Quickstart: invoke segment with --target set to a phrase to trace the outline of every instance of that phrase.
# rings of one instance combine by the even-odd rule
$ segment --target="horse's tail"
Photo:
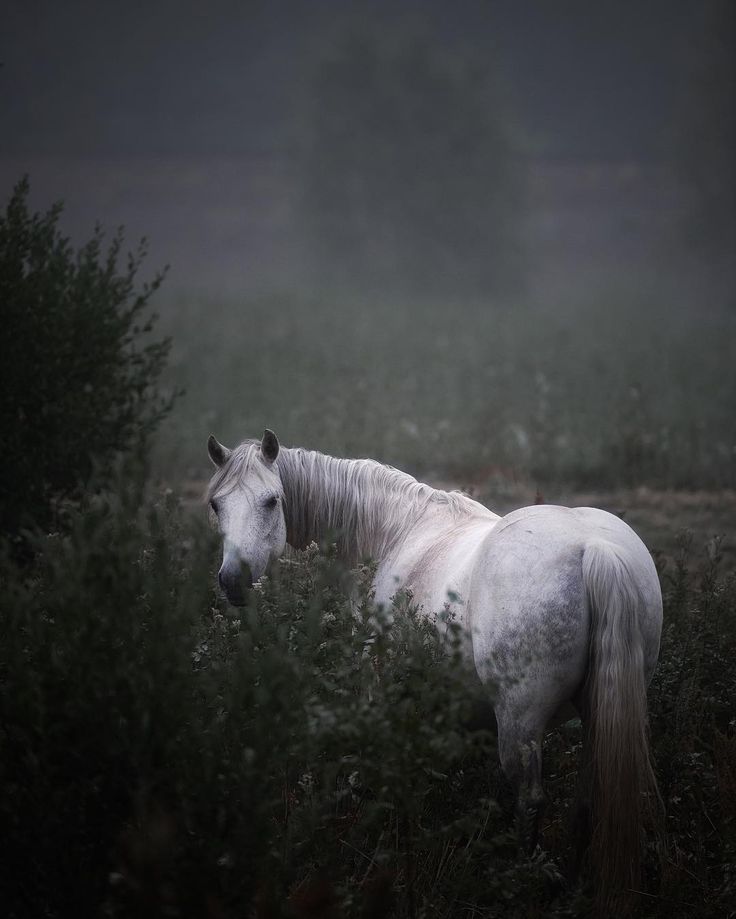
[[[639,890],[643,828],[658,792],[649,752],[644,641],[640,623],[645,614],[644,601],[625,551],[605,540],[591,540],[586,545],[582,561],[582,572],[591,615],[590,661],[586,690],[586,701],[592,785],[591,811],[592,819],[591,859],[595,880],[597,904],[601,913],[616,912],[632,897],[631,891]]]

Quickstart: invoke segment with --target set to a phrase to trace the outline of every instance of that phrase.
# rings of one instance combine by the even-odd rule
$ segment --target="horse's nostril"
[[[218,581],[229,602],[233,605],[238,606],[245,605],[245,591],[250,590],[253,585],[253,581],[250,569],[246,564],[241,566],[223,567],[218,574]]]

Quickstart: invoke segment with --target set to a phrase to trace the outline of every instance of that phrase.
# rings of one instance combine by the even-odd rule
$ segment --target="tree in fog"
[[[383,33],[344,31],[317,60],[309,87],[301,165],[303,215],[317,270],[325,280],[402,286],[414,291],[460,291],[476,293],[494,291],[513,280],[518,267],[518,221],[521,209],[522,170],[503,108],[492,62],[451,51],[397,29]]]
[[[693,45],[689,92],[685,103],[682,121],[682,140],[679,156],[680,172],[691,191],[691,205],[686,215],[687,238],[696,248],[717,259],[723,257],[730,262],[736,243],[736,7],[733,0],[710,0],[706,31]]]

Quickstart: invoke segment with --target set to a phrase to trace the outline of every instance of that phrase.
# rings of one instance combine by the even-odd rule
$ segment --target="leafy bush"
[[[705,918],[717,915],[729,915],[736,900],[736,770],[736,675],[733,664],[736,654],[736,571],[720,577],[720,538],[715,538],[708,544],[704,561],[694,569],[692,563],[692,537],[686,532],[680,535],[680,546],[673,572],[664,571],[665,616],[660,659],[651,690],[652,734],[660,787],[666,812],[667,830],[659,869],[662,894],[660,916],[675,908],[682,915]]]
[[[449,901],[469,873],[489,871],[488,853],[498,847],[484,830],[498,818],[486,771],[495,758],[484,733],[467,730],[462,722],[472,698],[452,625],[441,645],[433,628],[415,618],[407,601],[390,616],[372,607],[364,582],[357,585],[358,614],[341,587],[334,559],[313,552],[282,567],[283,577],[266,585],[242,619],[233,619],[212,602],[209,539],[194,526],[183,532],[169,522],[171,504],[140,514],[141,493],[120,487],[116,497],[96,498],[64,536],[45,537],[34,570],[4,562],[0,662],[2,747],[0,819],[12,841],[12,852],[3,864],[0,891],[8,916],[85,915],[104,909],[111,915],[203,915],[210,907],[216,915],[240,915],[255,902],[269,901],[277,912],[330,877],[329,896],[351,913],[393,888],[402,904],[430,896]],[[504,868],[511,878],[517,870],[512,858]],[[504,873],[488,889],[508,884]]]
[[[3,474],[0,480],[0,512],[4,534],[16,535],[21,524],[32,522],[47,528],[55,522],[58,499],[70,496],[96,465],[104,481],[114,455],[144,441],[170,406],[155,390],[166,357],[169,342],[149,340],[153,319],[147,312],[148,299],[161,283],[161,275],[137,291],[134,281],[144,255],[143,246],[119,269],[123,240],[120,230],[104,252],[101,229],[77,253],[59,231],[60,203],[42,215],[28,211],[29,182],[26,178],[16,186],[0,221],[0,297],[4,330],[0,355],[4,383],[0,391],[0,419],[3,431]]]

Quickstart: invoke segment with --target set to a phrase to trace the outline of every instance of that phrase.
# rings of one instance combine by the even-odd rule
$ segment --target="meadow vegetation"
[[[585,889],[566,883],[566,824],[581,737],[577,721],[548,734],[545,775],[550,801],[535,858],[518,858],[508,798],[491,736],[478,714],[485,701],[462,660],[452,623],[441,640],[433,624],[417,618],[406,595],[389,612],[374,608],[369,593],[370,568],[344,572],[329,545],[286,559],[237,615],[214,594],[214,536],[170,495],[154,501],[127,473],[112,492],[89,500],[66,535],[38,537],[33,566],[4,558],[0,657],[2,756],[0,810],[6,838],[12,840],[0,869],[0,892],[7,916],[277,916],[583,916],[590,904]],[[736,894],[736,724],[733,719],[736,578],[719,574],[718,550],[691,566],[686,538],[677,566],[664,574],[665,624],[661,659],[651,692],[653,748],[666,812],[666,833],[650,835],[640,916],[726,916]]]
[[[168,481],[200,477],[208,471],[201,442],[211,430],[228,445],[272,427],[286,445],[305,446],[341,456],[371,456],[419,475],[464,482],[482,476],[599,488],[624,485],[695,488],[736,486],[736,311],[665,308],[643,289],[624,289],[594,303],[514,305],[423,300],[419,302],[290,295],[251,297],[240,302],[173,299],[161,305],[161,326],[174,337],[167,382],[187,390],[165,427],[158,454],[160,475]]]

